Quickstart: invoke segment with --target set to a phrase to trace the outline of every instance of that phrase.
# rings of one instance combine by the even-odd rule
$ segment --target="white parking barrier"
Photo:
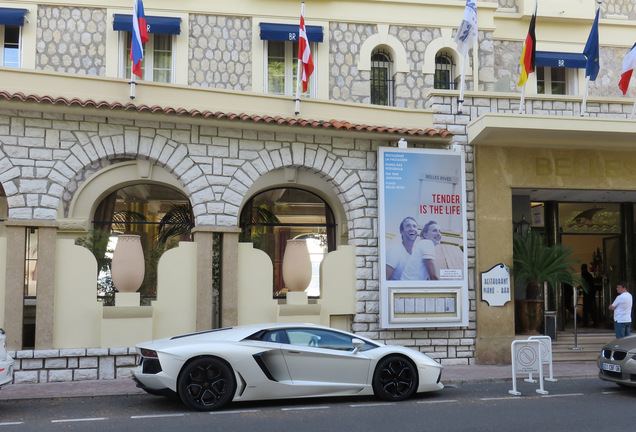
[[[512,342],[511,346],[512,368],[512,375],[513,389],[508,392],[514,395],[521,395],[516,386],[518,373],[524,374],[539,373],[540,388],[535,391],[540,394],[549,394],[544,389],[543,384],[544,380],[543,373],[542,360],[543,352],[540,340],[518,340]]]
[[[542,366],[547,364],[549,367],[549,377],[543,379],[550,382],[558,382],[558,380],[554,378],[553,373],[552,352],[552,348],[551,344],[552,340],[550,336],[544,335],[539,336],[531,336],[527,339],[532,340],[539,340],[541,344],[542,352],[541,362]],[[537,382],[532,377],[532,373],[530,373],[529,378],[524,381],[528,382]]]

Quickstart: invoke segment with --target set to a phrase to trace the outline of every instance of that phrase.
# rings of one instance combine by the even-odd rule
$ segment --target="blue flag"
[[[595,81],[600,68],[599,59],[599,40],[598,25],[600,8],[597,8],[595,19],[583,53],[587,57],[586,68],[586,77],[589,77],[590,81]]]

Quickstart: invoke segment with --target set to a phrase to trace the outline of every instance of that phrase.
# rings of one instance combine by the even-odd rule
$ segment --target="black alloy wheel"
[[[375,396],[383,400],[390,401],[401,401],[407,399],[416,391],[418,384],[418,378],[415,365],[409,360],[401,356],[393,355],[386,357],[379,361],[374,374],[372,384]]]
[[[236,387],[235,378],[231,367],[221,360],[213,357],[204,357],[192,361],[185,366],[180,375],[177,386],[179,395],[186,406],[199,411],[209,411],[219,409],[232,400]]]

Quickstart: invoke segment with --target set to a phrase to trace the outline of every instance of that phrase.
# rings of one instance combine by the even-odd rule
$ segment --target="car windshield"
[[[353,341],[354,337],[343,333],[322,329],[300,328],[289,328],[287,329],[261,330],[245,339],[294,345],[299,346],[312,347],[345,351],[354,351]],[[377,345],[366,341],[360,351],[366,351],[372,349],[377,348]]]

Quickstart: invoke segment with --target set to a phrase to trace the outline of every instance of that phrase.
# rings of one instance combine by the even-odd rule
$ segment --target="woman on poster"
[[[421,232],[419,242],[414,246],[413,251],[404,268],[401,279],[404,280],[439,280],[439,270],[436,263],[435,256],[435,247],[441,240],[441,233],[439,229],[439,225],[434,221],[429,221],[424,227]]]

